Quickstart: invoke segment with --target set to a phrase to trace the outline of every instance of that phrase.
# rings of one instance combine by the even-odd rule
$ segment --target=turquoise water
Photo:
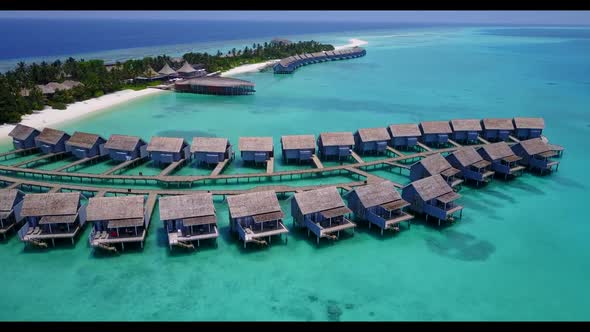
[[[460,118],[543,116],[546,122],[545,134],[553,142],[567,147],[558,172],[544,177],[527,174],[511,182],[496,181],[481,189],[462,188],[460,201],[465,207],[462,221],[440,229],[417,220],[408,231],[382,237],[360,224],[354,237],[344,237],[335,244],[322,243],[319,248],[301,232],[291,231],[288,244],[274,243],[269,249],[245,249],[228,234],[227,205],[216,200],[221,235],[218,248],[205,245],[194,253],[169,252],[156,208],[144,251],[130,250],[119,256],[93,255],[86,242],[88,228],[73,248],[67,245],[48,251],[26,250],[14,236],[0,244],[0,278],[4,285],[0,310],[1,320],[448,320],[587,320],[590,291],[586,278],[590,274],[589,225],[584,219],[584,206],[590,182],[586,137],[590,132],[590,80],[589,39],[574,29],[549,34],[539,29],[490,33],[487,29],[446,29],[409,32],[377,31],[325,38],[342,42],[351,36],[369,41],[366,58],[307,66],[288,76],[259,73],[240,76],[256,82],[256,95],[233,98],[165,93],[122,105],[102,114],[64,125],[60,129],[94,132],[106,137],[116,132],[149,138],[153,135],[180,136],[188,140],[197,135],[228,137],[235,146],[239,136],[273,136],[278,158],[281,135],[341,131],[399,123]],[[408,178],[385,170],[368,170],[373,174],[406,184]],[[256,171],[242,167],[238,159],[226,173]],[[289,200],[282,200],[287,226],[291,226]],[[108,167],[103,163],[78,170],[92,173]],[[292,168],[277,160],[275,170]],[[176,173],[184,176],[194,171],[185,167]],[[335,182],[354,181],[336,177]]]

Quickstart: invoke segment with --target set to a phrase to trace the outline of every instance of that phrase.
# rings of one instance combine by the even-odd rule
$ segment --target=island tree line
[[[132,81],[133,78],[147,75],[151,69],[157,71],[167,63],[172,66],[175,70],[181,67],[184,61],[193,64],[203,64],[207,72],[225,71],[244,64],[248,64],[283,58],[297,54],[334,50],[333,45],[325,44],[314,41],[301,41],[296,43],[268,42],[261,44],[256,43],[243,49],[234,48],[224,53],[219,50],[216,54],[200,53],[187,53],[182,56],[182,61],[175,61],[170,57],[165,55],[128,60],[123,62],[117,62],[109,71],[102,60],[77,60],[71,57],[64,61],[57,60],[51,63],[46,62],[26,64],[21,61],[14,70],[0,74],[0,123],[15,123],[20,121],[22,115],[29,114],[36,110],[41,110],[47,105],[57,109],[65,109],[67,104],[101,96],[105,94],[126,89],[143,89],[150,85],[156,85],[162,82],[139,83]],[[38,85],[44,85],[53,82],[63,83],[66,79],[83,83],[68,90],[58,90],[52,95],[44,95]]]

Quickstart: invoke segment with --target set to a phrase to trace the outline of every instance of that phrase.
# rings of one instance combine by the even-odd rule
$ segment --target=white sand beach
[[[362,46],[368,44],[368,42],[360,39],[356,39],[354,38],[349,40],[349,44],[339,46],[335,46],[335,50],[343,49],[346,48],[350,48],[358,46]]]
[[[49,108],[26,115],[22,116],[21,124],[40,129],[47,127],[52,126],[85,116],[90,114],[94,114],[115,105],[141,97],[166,92],[163,90],[151,88],[147,88],[139,91],[129,90],[124,90],[109,94],[100,97],[78,102],[68,105],[65,110],[60,110]],[[0,140],[5,140],[9,138],[8,133],[16,126],[9,124],[0,125]]]

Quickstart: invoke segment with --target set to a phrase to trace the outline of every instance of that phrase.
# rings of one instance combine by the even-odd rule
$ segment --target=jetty
[[[291,74],[298,68],[310,64],[328,61],[351,59],[361,57],[366,55],[366,49],[359,47],[354,47],[345,49],[329,51],[323,51],[312,53],[299,54],[282,59],[272,67],[275,74]]]

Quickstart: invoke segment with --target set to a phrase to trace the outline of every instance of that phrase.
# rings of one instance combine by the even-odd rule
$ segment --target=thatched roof
[[[50,144],[57,144],[61,138],[65,135],[67,135],[65,132],[58,130],[50,128],[44,128],[41,133],[37,136],[37,140],[43,143]]]
[[[176,71],[179,73],[193,73],[197,71],[197,70],[192,67],[188,62],[185,62],[183,66]]]
[[[449,185],[442,177],[442,176],[437,174],[432,176],[428,177],[415,181],[408,185],[414,187],[416,191],[423,201],[428,201],[435,198],[445,195],[445,194],[453,192],[453,190]]]
[[[327,187],[324,188],[295,193],[294,198],[303,215],[306,215],[312,213],[320,212],[337,208],[346,207],[336,187]]]
[[[181,152],[183,147],[186,143],[183,138],[166,137],[162,137],[154,136],[150,141],[147,147],[147,151],[175,153]]]
[[[452,153],[463,167],[466,167],[474,164],[483,160],[483,159],[479,153],[472,147],[464,147]]]
[[[176,74],[176,71],[175,71],[170,67],[168,63],[165,63],[165,64],[161,70],[158,73],[162,75],[171,75]]]
[[[314,135],[286,135],[281,137],[282,146],[284,150],[299,149],[315,149],[316,146],[315,137]]]
[[[379,128],[366,128],[358,129],[358,133],[362,142],[384,141],[388,141],[391,138],[386,128],[381,127]]]
[[[268,152],[273,151],[273,141],[272,137],[240,137],[238,145],[240,151],[257,151]]]
[[[244,80],[227,77],[215,77],[204,77],[196,78],[180,81],[175,83],[175,85],[205,86],[210,87],[236,87],[255,86],[255,83]]]
[[[18,140],[26,140],[30,135],[35,133],[39,133],[40,132],[36,129],[25,125],[19,124],[17,124],[11,131],[8,135]]]
[[[72,146],[84,148],[89,149],[100,140],[105,140],[98,135],[89,133],[79,132],[77,131],[68,139],[67,144]]]
[[[138,144],[145,145],[145,143],[140,137],[134,136],[112,134],[104,146],[106,149],[110,149],[124,151],[133,151]]]
[[[370,184],[362,186],[355,187],[354,191],[358,197],[360,201],[365,208],[368,208],[380,205],[399,200],[402,198],[399,193],[395,188],[392,182],[388,181],[383,181],[376,184]]]
[[[149,78],[151,78],[156,77],[161,75],[150,66],[147,67],[149,68],[145,71],[144,75]]]
[[[510,130],[510,131],[514,130],[514,126],[512,120],[513,119],[503,118],[487,118],[482,120],[482,125],[484,129],[489,130]]]
[[[497,160],[511,156],[515,154],[510,147],[506,142],[501,141],[496,143],[489,144],[485,144],[481,147],[489,156],[493,160]]]
[[[481,123],[479,119],[455,119],[450,121],[453,131],[481,131],[482,129]]]
[[[12,210],[19,192],[19,190],[15,189],[3,189],[1,190],[0,191],[0,211],[4,211],[3,212]]]
[[[160,220],[170,220],[192,218],[210,216],[215,216],[216,211],[213,202],[213,197],[211,193],[193,193],[185,195],[165,196],[159,198]]]
[[[520,129],[544,129],[545,126],[544,119],[539,117],[538,118],[530,117],[514,117],[513,121],[515,128]]]
[[[354,138],[352,132],[332,132],[328,133],[321,133],[320,136],[323,146],[343,146],[354,145]]]
[[[191,153],[198,152],[224,153],[226,151],[228,144],[228,138],[206,137],[194,137],[191,146]]]
[[[80,193],[73,192],[69,193],[53,193],[31,194],[27,194],[25,197],[21,212],[21,216],[35,216],[58,215],[73,215],[77,213],[78,207],[80,200]]]
[[[139,219],[143,220],[145,212],[144,205],[144,196],[140,195],[134,196],[104,197],[93,197],[89,199],[87,210],[87,220],[89,221],[110,220],[135,219]]]
[[[227,201],[231,218],[238,218],[265,214],[269,213],[280,212],[282,213],[275,191],[271,190],[269,191],[262,191],[243,194],[227,197]]]
[[[452,130],[449,124],[449,122],[445,121],[432,121],[428,122],[421,122],[420,125],[423,134],[447,134],[452,133]]]
[[[518,144],[522,146],[522,147],[528,155],[535,155],[550,151],[552,151],[551,147],[540,138],[535,138],[531,139],[525,140],[519,142]]]
[[[423,165],[423,167],[427,170],[430,175],[439,174],[448,169],[452,168],[448,161],[440,154],[436,153],[420,160],[419,163]]]
[[[421,132],[417,124],[393,124],[389,126],[389,128],[392,137],[419,137],[421,136]]]

